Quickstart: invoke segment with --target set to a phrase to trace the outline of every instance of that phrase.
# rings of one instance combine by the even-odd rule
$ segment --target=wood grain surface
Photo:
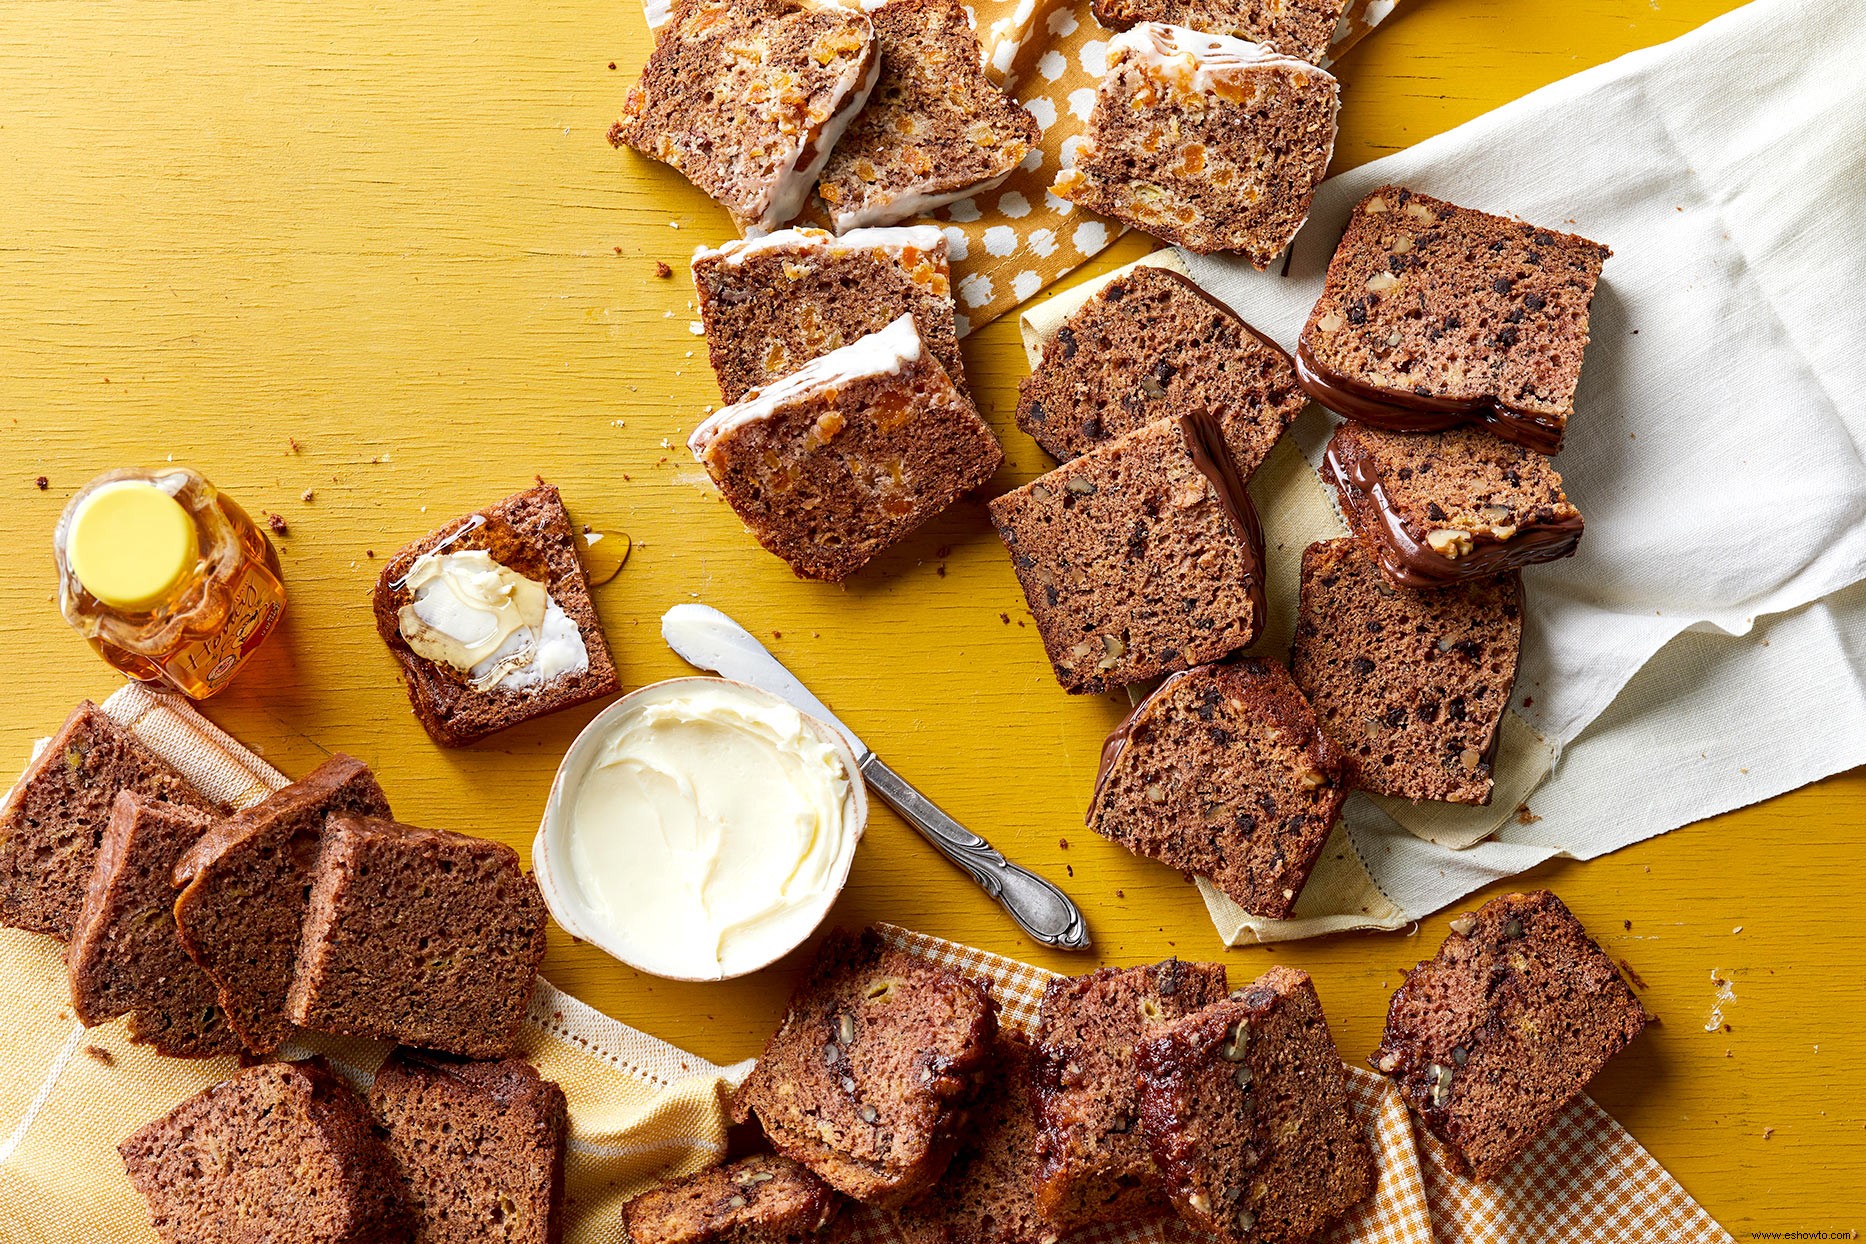
[[[668,171],[602,141],[648,41],[630,0],[445,0],[386,5],[374,0],[11,0],[0,9],[0,757],[23,758],[81,696],[103,698],[118,680],[57,617],[49,535],[66,497],[99,470],[122,464],[191,463],[253,510],[277,512],[291,603],[282,628],[209,714],[292,775],[339,747],[372,762],[403,818],[529,845],[558,756],[593,710],[563,713],[462,752],[436,749],[419,729],[372,627],[366,596],[385,554],[443,521],[545,477],[561,486],[579,521],[634,537],[632,560],[596,597],[629,687],[685,671],[658,641],[657,617],[672,603],[703,599],[742,619],[902,772],[1009,853],[1070,886],[1093,922],[1095,964],[1220,956],[1240,981],[1279,961],[1313,972],[1345,1055],[1368,1052],[1401,969],[1436,950],[1443,918],[1407,934],[1341,936],[1271,949],[1221,950],[1191,885],[1088,834],[1080,822],[1099,743],[1123,702],[1065,697],[1053,682],[1009,567],[977,501],[962,504],[844,588],[799,583],[751,542],[684,451],[684,436],[716,393],[694,332],[685,257],[728,236],[725,215]],[[1552,886],[1633,973],[1659,1024],[1594,1085],[1598,1098],[1734,1232],[1866,1227],[1866,950],[1858,911],[1866,848],[1866,773],[1858,771],[1587,863],[1548,865],[1523,881]],[[1728,0],[1413,0],[1346,62],[1340,168],[1410,144],[1572,72],[1684,32],[1729,7]],[[686,987],[642,977],[554,933],[546,974],[615,1016],[720,1061],[753,1054],[776,1019],[799,959],[738,983]],[[885,919],[1068,970],[1093,963],[1041,952],[885,810],[876,812],[837,919]],[[1009,418],[1024,361],[1009,318],[967,340],[968,369],[1010,458],[994,489],[1028,480],[1046,461]],[[1090,270],[1132,260],[1147,244],[1130,236]],[[1719,979],[1735,990],[1710,1024]]]

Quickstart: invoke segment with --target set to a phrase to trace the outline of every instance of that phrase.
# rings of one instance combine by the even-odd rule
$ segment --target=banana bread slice
[[[1325,286],[1299,338],[1297,361],[1303,384],[1316,401],[1349,419],[1402,431],[1430,431],[1469,422],[1484,423],[1495,434],[1546,454],[1559,451],[1573,404],[1589,334],[1590,307],[1609,248],[1584,238],[1460,206],[1389,184],[1370,192],[1355,208],[1327,270]]]
[[[989,503],[991,519],[1008,551],[1059,683],[1071,693],[1093,693],[1219,659],[1256,641],[1264,622],[1263,540],[1257,517],[1214,420],[1203,413],[1155,421],[1104,445]]]
[[[623,1209],[628,1244],[823,1244],[845,1236],[844,1199],[807,1168],[779,1155],[759,1154],[671,1181],[634,1198]]]
[[[464,746],[521,723],[615,694],[621,688],[590,592],[570,518],[554,485],[541,484],[450,522],[398,551],[384,566],[373,595],[377,631],[400,666],[414,713],[433,740],[445,746]],[[508,600],[518,623],[508,634],[490,604]],[[505,636],[495,649],[489,641],[469,642],[494,632]]]
[[[1325,452],[1322,475],[1335,491],[1342,511],[1389,581],[1405,588],[1429,588],[1478,579],[1573,555],[1583,532],[1583,519],[1564,493],[1561,478],[1544,455],[1476,428],[1456,428],[1434,433],[1402,433],[1351,422],[1338,426]]]
[[[68,940],[89,887],[117,793],[128,788],[154,801],[205,811],[217,810],[178,774],[90,701],[83,701],[33,759],[0,806],[0,924]]]
[[[1140,1124],[1163,1183],[1182,1219],[1197,1231],[1228,1244],[1303,1244],[1319,1237],[1327,1225],[1375,1190],[1376,1172],[1364,1129],[1350,1113],[1346,1073],[1308,973],[1276,966],[1236,994],[1174,1024],[1141,1047]]]
[[[1291,672],[1325,731],[1343,753],[1350,786],[1409,799],[1488,804],[1502,719],[1512,694],[1521,642],[1523,602],[1521,577],[1514,572],[1483,581],[1424,591],[1393,588],[1355,538],[1311,544],[1303,553],[1298,619],[1291,650]]]
[[[1102,25],[1122,31],[1141,21],[1166,23],[1273,46],[1285,53],[1318,65],[1322,64],[1349,0],[1092,0],[1091,11]]]
[[[125,789],[117,794],[89,891],[75,923],[66,956],[75,1016],[88,1028],[128,1014],[131,1041],[153,1045],[159,1053],[179,1057],[202,1057],[239,1050],[241,1043],[226,1022],[213,981],[185,952],[175,930],[172,873],[179,856],[215,824],[209,815],[178,804],[162,803]]]
[[[250,1053],[265,1054],[275,1050],[292,1031],[286,1008],[313,871],[327,819],[334,815],[389,815],[387,798],[364,763],[338,752],[309,775],[207,831],[176,863],[172,880],[181,890],[172,907],[178,936],[188,955],[212,978],[227,1022]]]
[[[609,136],[613,145],[625,145],[671,166],[724,207],[747,236],[778,229],[798,214],[832,149],[868,98],[881,66],[870,20],[859,11],[825,0],[682,0],[676,6]]]
[[[1198,253],[1238,251],[1260,270],[1268,268],[1306,222],[1314,194],[1332,157],[1339,98],[1339,83],[1322,69],[1258,43],[1148,21],[1108,41],[1107,68],[1097,91],[1087,142],[1051,187],[1056,195]]]
[[[883,329],[904,314],[910,314],[926,348],[938,359],[955,385],[965,388],[965,373],[957,337],[946,235],[935,225],[854,230],[838,237],[816,228],[790,229],[697,252],[691,264],[709,355],[724,401],[730,404],[830,352]]]
[[[153,1228],[164,1244],[402,1244],[409,1239],[409,1225],[392,1159],[375,1133],[366,1106],[319,1060],[255,1065],[189,1099],[117,1146],[132,1183],[148,1204]]]
[[[546,945],[546,911],[541,897],[513,849],[498,842],[380,819],[343,816],[330,820],[316,865],[286,1010],[294,1023],[322,1032],[371,1037],[482,1060],[505,1057],[518,1037]]]
[[[904,314],[884,329],[807,363],[798,371],[716,412],[693,430],[688,445],[729,504],[760,544],[787,563],[799,578],[842,581],[952,504],[962,494],[987,482],[1002,462],[1002,449],[968,397],[958,389],[920,337],[912,317]]]
[[[883,945],[871,930],[858,937],[837,929],[824,943],[807,978],[793,995],[786,1016],[733,1101],[734,1118],[742,1123],[756,1116],[771,1144],[849,1197],[885,1208],[898,1208],[930,1187],[943,1174],[959,1140],[959,1128],[987,1064],[997,1026],[997,1008],[985,985]]]
[[[1247,481],[1306,403],[1289,356],[1187,277],[1162,267],[1142,266],[1108,284],[1069,318],[1046,347],[1040,365],[1019,386],[1016,424],[1058,459],[1068,459],[1159,418],[1208,411],[1214,415],[1241,478]]]
[[[569,1116],[563,1090],[519,1057],[496,1062],[461,1062],[400,1047],[380,1066],[370,1092],[370,1103],[402,1179],[405,1200],[415,1224],[414,1244],[558,1244],[563,1234],[564,1165]]]
[[[1415,1113],[1482,1180],[1500,1176],[1605,1065],[1652,1020],[1605,954],[1564,904],[1549,891],[1509,894],[1450,920],[1451,930],[1434,958],[1411,972],[1391,1000],[1381,1045],[1369,1061],[1396,1083]]]
[[[1031,1194],[1037,1171],[1037,1125],[1034,1096],[1035,1076],[1034,1051],[1026,1038],[1001,1029],[989,1074],[957,1153],[941,1182],[894,1214],[891,1222],[909,1244],[1048,1244],[1056,1238],[1055,1230],[1041,1215]]]
[[[1090,828],[1133,851],[1188,873],[1203,875],[1250,914],[1271,919],[1287,918],[1336,820],[1347,792],[1341,752],[1320,729],[1313,711],[1282,665],[1272,660],[1248,659],[1204,667],[1173,675],[1148,696],[1108,738],[1088,819]]]
[[[1038,1118],[1036,1209],[1061,1234],[1085,1225],[1125,1221],[1164,1209],[1154,1165],[1138,1127],[1138,1046],[1165,1026],[1222,999],[1228,989],[1224,965],[1171,961],[1125,969],[1105,968],[1084,976],[1052,980],[1043,991],[1036,1045],[1036,1099]]]
[[[867,104],[832,151],[817,188],[837,231],[891,224],[994,188],[1016,169],[1041,137],[1033,116],[989,81],[982,69],[983,53],[964,6],[956,0],[892,0],[869,11],[882,67]]]

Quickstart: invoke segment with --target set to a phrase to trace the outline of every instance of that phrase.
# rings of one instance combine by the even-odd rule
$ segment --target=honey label
[[[200,687],[203,691],[190,694],[213,694],[226,684],[247,658],[268,636],[284,610],[283,588],[262,566],[249,562],[231,585],[231,601],[226,621],[218,633],[183,646],[159,661],[166,680],[181,688]]]

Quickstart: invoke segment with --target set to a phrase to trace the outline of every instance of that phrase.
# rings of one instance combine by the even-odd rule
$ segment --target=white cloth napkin
[[[1866,22],[1821,0],[1758,0],[1685,36],[1561,81],[1438,137],[1335,178],[1322,186],[1285,278],[1227,259],[1186,256],[1192,275],[1260,329],[1293,348],[1351,206],[1384,182],[1585,235],[1613,247],[1593,309],[1593,338],[1558,468],[1589,526],[1576,557],[1529,570],[1527,628],[1514,708],[1558,757],[1521,819],[1514,802],[1491,809],[1486,840],[1437,811],[1351,800],[1346,828],[1383,893],[1413,919],[1557,854],[1585,859],[1866,762],[1866,588],[1866,421]],[[1264,514],[1269,538],[1278,541],[1278,514]],[[1313,463],[1321,437],[1300,439]]]

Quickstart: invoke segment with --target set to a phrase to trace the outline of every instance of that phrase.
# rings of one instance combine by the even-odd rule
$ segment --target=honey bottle
[[[61,613],[110,664],[135,679],[164,682],[193,698],[204,699],[221,691],[272,630],[284,610],[285,594],[277,553],[264,533],[237,504],[191,469],[170,467],[157,471],[118,469],[97,477],[72,498],[61,516],[54,538]]]

